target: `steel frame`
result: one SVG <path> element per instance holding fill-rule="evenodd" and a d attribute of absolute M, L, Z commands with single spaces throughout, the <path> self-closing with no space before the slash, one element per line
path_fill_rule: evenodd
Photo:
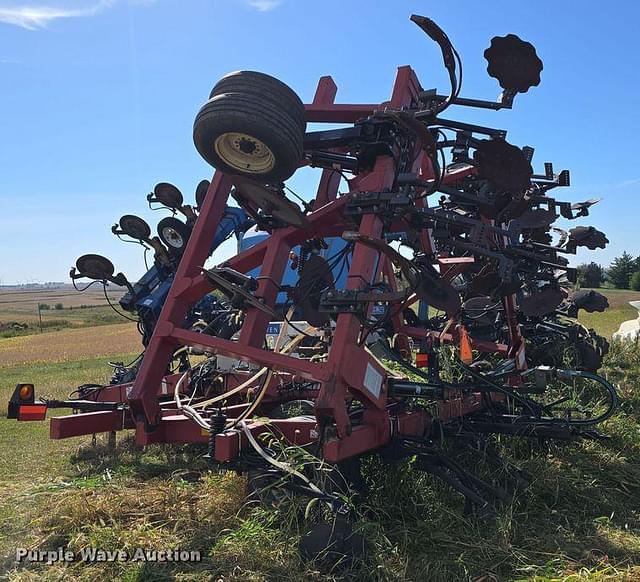
<path fill-rule="evenodd" d="M 218 171 L 214 175 L 134 383 L 107 388 L 99 393 L 99 400 L 129 403 L 131 416 L 120 411 L 89 412 L 51 419 L 51 438 L 60 438 L 135 427 L 137 443 L 143 445 L 155 442 L 208 442 L 209 434 L 161 398 L 171 393 L 178 377 L 167 373 L 174 351 L 183 345 L 263 366 L 293 378 L 302 378 L 318 382 L 321 388 L 308 396 L 314 400 L 316 418 L 270 419 L 269 427 L 291 442 L 305 444 L 321 439 L 324 458 L 332 463 L 383 446 L 396 436 L 420 437 L 428 431 L 432 418 L 423 410 L 407 411 L 400 400 L 388 397 L 387 372 L 377 359 L 358 343 L 362 325 L 355 314 L 339 313 L 327 361 L 318 363 L 262 349 L 269 316 L 265 311 L 249 306 L 237 342 L 180 328 L 190 307 L 214 287 L 202 270 L 232 187 L 232 179 Z M 307 216 L 308 228 L 276 228 L 268 239 L 226 261 L 224 265 L 245 273 L 259 267 L 258 287 L 254 294 L 268 307 L 274 307 L 291 248 L 310 238 L 336 236 L 353 229 L 353 222 L 344 216 L 345 205 L 357 192 L 381 192 L 393 186 L 396 168 L 393 158 L 380 156 L 371 171 L 349 180 L 349 193 L 338 198 L 339 173 L 326 169 L 322 170 L 312 212 Z M 334 104 L 337 88 L 331 77 L 320 78 L 313 102 L 305 106 L 307 122 L 352 123 L 387 107 L 398 110 L 415 104 L 422 89 L 412 68 L 405 66 L 398 69 L 390 101 L 379 104 Z M 345 288 L 354 290 L 383 276 L 394 284 L 393 271 L 388 260 L 371 248 L 356 242 Z M 523 350 L 513 298 L 504 299 L 511 335 L 509 345 L 478 341 L 473 344 L 476 349 L 512 357 Z M 233 461 L 248 441 L 241 430 L 223 432 L 215 437 L 215 460 Z M 439 418 L 443 420 L 476 411 L 483 405 L 479 394 L 452 397 L 439 405 Z M 357 231 L 374 238 L 383 237 L 383 221 L 373 213 L 363 216 Z M 434 176 L 430 160 L 417 144 L 413 171 L 426 179 Z M 440 267 L 446 266 L 449 278 L 464 271 L 473 260 L 439 257 Z M 394 321 L 395 330 L 418 341 L 427 337 L 427 331 L 404 325 L 398 315 Z M 353 398 L 365 405 L 361 423 L 353 426 L 348 415 L 347 402 Z M 267 386 L 266 408 L 278 401 L 276 381 Z M 429 231 L 421 232 L 422 251 L 433 253 Z M 248 405 L 240 404 L 223 409 L 231 419 Z M 264 422 L 251 422 L 248 429 L 257 435 L 266 429 Z M 439 336 L 440 341 L 457 342 L 456 331 Z M 452 183 L 461 177 L 457 173 L 445 179 Z"/>

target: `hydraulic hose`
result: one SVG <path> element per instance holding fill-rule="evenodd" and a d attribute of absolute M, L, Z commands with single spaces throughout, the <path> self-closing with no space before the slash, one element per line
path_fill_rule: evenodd
<path fill-rule="evenodd" d="M 592 380 L 599 383 L 606 389 L 610 396 L 610 404 L 607 410 L 602 414 L 594 418 L 581 420 L 568 420 L 569 425 L 584 426 L 593 426 L 602 422 L 611 416 L 619 404 L 619 399 L 617 391 L 614 385 L 601 376 L 587 371 L 573 370 L 558 370 L 558 378 L 570 379 L 578 377 Z"/>

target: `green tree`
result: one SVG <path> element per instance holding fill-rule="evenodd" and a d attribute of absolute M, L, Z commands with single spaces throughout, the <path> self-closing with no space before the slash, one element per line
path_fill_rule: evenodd
<path fill-rule="evenodd" d="M 621 256 L 615 258 L 611 264 L 607 272 L 607 278 L 615 288 L 628 289 L 629 287 L 631 275 L 637 270 L 636 262 L 630 254 L 624 251 Z"/>
<path fill-rule="evenodd" d="M 640 291 L 640 270 L 634 273 L 631 277 L 630 282 L 631 289 L 636 291 Z"/>
<path fill-rule="evenodd" d="M 56 303 L 54 307 L 57 310 L 62 310 L 63 308 L 63 304 L 61 303 Z"/>
<path fill-rule="evenodd" d="M 578 265 L 577 269 L 577 282 L 580 287 L 595 288 L 599 288 L 604 280 L 604 271 L 601 265 L 594 262 Z"/>

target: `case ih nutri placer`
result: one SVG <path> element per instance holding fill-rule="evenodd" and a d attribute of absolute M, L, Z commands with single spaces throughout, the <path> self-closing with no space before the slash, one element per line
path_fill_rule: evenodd
<path fill-rule="evenodd" d="M 499 110 L 511 108 L 516 96 L 539 84 L 542 65 L 533 46 L 513 35 L 494 37 L 484 55 L 503 92 L 496 102 L 461 97 L 462 63 L 446 34 L 428 17 L 410 17 L 440 48 L 451 85 L 447 93 L 423 88 L 411 66 L 399 67 L 389 102 L 362 104 L 335 104 L 337 88 L 330 76 L 320 79 L 313 101 L 305 106 L 289 87 L 264 73 L 241 71 L 222 77 L 195 118 L 194 141 L 199 154 L 216 169 L 212 180 L 198 184 L 195 206 L 186 205 L 177 187 L 161 182 L 147 199 L 174 211 L 158 225 L 158 238 L 141 218 L 126 214 L 112 230 L 155 251 L 153 267 L 134 285 L 103 256 L 83 255 L 70 275 L 128 288 L 119 305 L 138 321 L 146 350 L 134 364 L 117 366 L 111 385 L 80 385 L 70 401 L 35 400 L 32 384 L 19 385 L 9 405 L 9 416 L 23 420 L 43 419 L 48 408 L 72 408 L 75 414 L 51 418 L 52 439 L 133 428 L 137 443 L 207 443 L 210 462 L 249 473 L 255 487 L 281 486 L 328 502 L 339 517 L 345 515 L 343 481 L 359 486 L 358 462 L 374 450 L 386 458 L 414 457 L 413 467 L 439 476 L 466 497 L 467 509 L 488 514 L 524 477 L 490 447 L 491 435 L 552 439 L 599 438 L 595 426 L 610 416 L 618 403 L 615 388 L 596 373 L 608 346 L 605 340 L 576 322 L 577 310 L 604 311 L 608 300 L 596 292 L 567 292 L 576 275 L 566 257 L 580 247 L 603 248 L 608 241 L 595 227 L 555 228 L 554 221 L 587 216 L 594 200 L 572 205 L 549 196 L 552 189 L 569 185 L 569 171 L 556 172 L 548 162 L 540 174 L 532 171 L 533 148 L 512 146 L 506 139 L 506 131 L 459 121 L 443 114 L 456 108 Z M 350 540 L 346 517 L 318 523 L 301 546 L 311 556 L 331 542 L 344 549 Z M 301 167 L 318 168 L 318 186 L 313 200 L 294 202 L 285 181 Z M 464 448 L 503 472 L 503 483 L 488 483 L 464 468 L 458 457 Z M 318 478 L 319 471 L 296 465 L 285 452 L 304 449 L 336 468 L 330 480 Z M 215 268 L 203 267 L 214 248 L 235 232 L 240 252 Z M 307 123 L 340 125 L 339 129 L 306 131 Z M 275 435 L 283 445 L 278 453 L 265 434 Z M 231 196 L 239 207 L 227 206 Z"/>

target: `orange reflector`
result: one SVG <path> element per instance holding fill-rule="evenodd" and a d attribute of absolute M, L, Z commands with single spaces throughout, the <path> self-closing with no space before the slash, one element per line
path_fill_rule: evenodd
<path fill-rule="evenodd" d="M 428 366 L 429 360 L 429 354 L 425 353 L 416 353 L 415 362 L 415 366 L 419 368 L 423 368 Z"/>
<path fill-rule="evenodd" d="M 18 421 L 35 421 L 44 420 L 46 417 L 47 405 L 20 405 L 18 412 Z"/>
<path fill-rule="evenodd" d="M 466 329 L 464 326 L 460 325 L 459 327 L 460 345 L 460 358 L 462 362 L 468 365 L 473 362 L 473 353 L 470 339 Z"/>
<path fill-rule="evenodd" d="M 19 398 L 22 400 L 30 400 L 33 395 L 34 386 L 31 384 L 24 384 L 20 386 L 19 393 Z"/>

